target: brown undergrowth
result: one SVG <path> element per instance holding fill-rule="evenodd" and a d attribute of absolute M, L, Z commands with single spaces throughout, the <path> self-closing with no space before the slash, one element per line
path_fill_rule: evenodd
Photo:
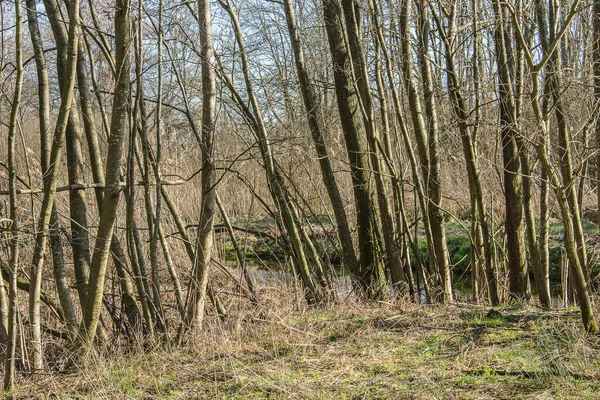
<path fill-rule="evenodd" d="M 218 323 L 216 318 L 209 318 L 204 331 L 181 347 L 165 342 L 148 343 L 126 350 L 122 344 L 114 343 L 88 363 L 69 373 L 50 373 L 21 378 L 15 395 L 19 398 L 123 398 L 284 399 L 507 399 L 597 398 L 600 391 L 600 338 L 585 336 L 576 310 L 547 312 L 532 307 L 504 308 L 492 311 L 488 308 L 468 305 L 430 306 L 409 304 L 361 303 L 350 300 L 320 308 L 305 308 L 291 290 L 280 286 L 260 288 L 261 305 L 257 310 L 246 305 L 230 309 L 227 321 Z"/>

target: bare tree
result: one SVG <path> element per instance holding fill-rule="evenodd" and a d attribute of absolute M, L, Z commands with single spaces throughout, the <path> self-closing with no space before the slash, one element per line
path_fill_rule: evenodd
<path fill-rule="evenodd" d="M 187 301 L 187 310 L 184 322 L 187 328 L 201 329 L 203 320 L 209 269 L 211 260 L 213 241 L 214 220 L 216 212 L 216 177 L 214 159 L 214 144 L 216 101 L 216 87 L 214 65 L 214 50 L 212 40 L 212 30 L 210 0 L 198 0 L 198 9 L 200 37 L 200 51 L 202 71 L 202 141 L 201 145 L 202 155 L 202 202 L 201 213 L 198 226 L 198 237 L 196 243 L 196 252 L 193 267 L 192 279 Z"/>
<path fill-rule="evenodd" d="M 61 164 L 65 136 L 74 95 L 75 74 L 77 58 L 77 49 L 79 33 L 79 0 L 72 0 L 69 5 L 69 22 L 67 60 L 62 90 L 63 95 L 56 124 L 48 165 L 48 170 L 45 174 L 44 185 L 44 195 L 38 223 L 38 228 L 31 271 L 31 288 L 29 292 L 29 310 L 32 338 L 32 367 L 37 370 L 43 369 L 43 356 L 40 309 L 40 295 L 45 251 L 47 245 L 48 229 L 55 198 L 56 184 L 58 169 Z"/>
<path fill-rule="evenodd" d="M 241 107 L 248 123 L 256 136 L 264 166 L 267 180 L 273 199 L 279 210 L 282 224 L 287 234 L 287 238 L 292 249 L 293 265 L 305 289 L 305 296 L 309 303 L 318 302 L 329 293 L 321 293 L 321 289 L 329 292 L 328 283 L 322 279 L 316 283 L 313 271 L 317 271 L 317 279 L 321 276 L 318 272 L 323 270 L 319 259 L 315 255 L 311 248 L 311 244 L 307 243 L 307 237 L 297 218 L 296 212 L 288 192 L 284 186 L 283 178 L 274 157 L 272 148 L 265 124 L 255 92 L 249 70 L 249 64 L 242 31 L 237 16 L 230 3 L 223 1 L 219 1 L 222 8 L 228 13 L 234 29 L 236 42 L 239 48 L 241 59 L 243 76 L 247 94 L 250 102 L 250 108 L 245 105 L 234 85 L 224 74 L 220 75 L 236 100 L 237 105 Z"/>
<path fill-rule="evenodd" d="M 363 290 L 371 297 L 380 297 L 384 295 L 384 282 L 383 267 L 378 250 L 379 245 L 378 230 L 374 213 L 373 190 L 369 173 L 370 167 L 367 138 L 360 108 L 360 95 L 356 89 L 351 56 L 346 44 L 344 18 L 341 5 L 339 0 L 323 0 L 323 11 L 333 65 L 336 96 L 351 172 L 356 207 L 358 230 L 358 239 L 360 268 L 358 278 Z"/>
<path fill-rule="evenodd" d="M 430 262 L 438 277 L 438 281 L 442 290 L 444 302 L 451 302 L 453 298 L 450 272 L 442 206 L 441 169 L 438 141 L 437 115 L 433 90 L 430 65 L 427 53 L 429 37 L 428 20 L 424 6 L 419 7 L 418 24 L 418 56 L 423 86 L 422 95 L 416 83 L 414 57 L 412 49 L 410 24 L 412 12 L 412 1 L 404 0 L 400 4 L 400 27 L 402 59 L 402 69 L 409 100 L 409 107 L 414 129 L 422 177 L 426 191 L 426 201 L 423 205 L 423 212 L 426 229 Z M 423 113 L 420 97 L 425 99 L 425 109 Z"/>
<path fill-rule="evenodd" d="M 473 252 L 476 258 L 471 259 L 473 277 L 477 278 L 477 274 L 474 270 L 478 258 L 483 258 L 485 270 L 488 281 L 489 295 L 492 305 L 499 305 L 499 300 L 497 282 L 494 269 L 491 251 L 491 239 L 487 219 L 477 159 L 476 142 L 478 125 L 478 121 L 470 122 L 470 110 L 468 110 L 457 70 L 455 65 L 456 41 L 456 22 L 458 2 L 454 1 L 447 12 L 446 31 L 434 9 L 434 16 L 445 48 L 446 70 L 448 81 L 448 89 L 452 103 L 453 110 L 458 120 L 458 128 L 462 142 L 472 205 L 471 209 L 473 225 L 471 232 L 471 246 L 477 250 Z M 474 28 L 474 61 L 472 67 L 474 71 L 475 79 L 477 79 L 477 40 L 476 33 L 478 29 L 475 18 Z M 476 278 L 473 285 L 474 290 L 478 287 Z M 478 10 L 472 9 L 474 19 Z M 481 234 L 481 242 L 477 243 L 479 238 Z M 474 291 L 474 299 L 478 298 Z"/>
<path fill-rule="evenodd" d="M 352 241 L 349 225 L 336 179 L 333 171 L 325 142 L 323 136 L 317 99 L 305 60 L 303 46 L 295 16 L 294 7 L 291 0 L 284 0 L 284 6 L 289 35 L 294 55 L 296 68 L 305 109 L 306 115 L 319 161 L 323 181 L 331 202 L 338 229 L 338 236 L 341 244 L 343 261 L 346 267 L 356 276 L 358 272 L 358 262 Z"/>
<path fill-rule="evenodd" d="M 17 213 L 18 202 L 17 198 L 15 157 L 16 153 L 15 143 L 23 83 L 23 57 L 22 6 L 20 0 L 15 0 L 15 56 L 16 76 L 15 87 L 12 101 L 8 137 L 8 161 L 9 177 L 10 217 L 12 221 L 10 247 L 11 252 L 10 263 L 8 326 L 8 338 L 6 351 L 3 390 L 13 390 L 15 383 L 15 376 L 17 337 L 18 328 L 17 323 L 17 282 L 19 258 L 19 217 Z"/>
<path fill-rule="evenodd" d="M 575 289 L 581 310 L 582 321 L 586 330 L 591 333 L 598 333 L 598 328 L 593 311 L 586 274 L 587 262 L 585 255 L 585 244 L 578 208 L 575 189 L 571 183 L 572 179 L 572 163 L 570 155 L 570 147 L 567 129 L 558 129 L 559 136 L 558 151 L 560 158 L 560 175 L 556 170 L 549 157 L 548 150 L 549 137 L 548 122 L 549 114 L 544 114 L 540 104 L 539 76 L 545 67 L 550 69 L 546 73 L 553 74 L 552 63 L 558 63 L 555 54 L 565 33 L 578 10 L 579 0 L 574 0 L 560 26 L 554 18 L 555 26 L 559 26 L 555 34 L 545 49 L 543 58 L 536 63 L 526 43 L 522 32 L 519 26 L 515 24 L 516 35 L 522 46 L 531 77 L 532 87 L 530 98 L 539 133 L 535 139 L 536 151 L 541 164 L 546 173 L 560 208 L 564 227 L 565 248 L 569 262 L 569 275 Z M 565 120 L 561 121 L 563 111 L 558 107 L 556 112 L 560 114 L 557 119 L 559 124 L 565 124 Z M 561 81 L 555 80 L 551 87 L 555 90 L 559 90 Z M 558 99 L 558 93 L 554 93 L 553 98 L 555 104 Z M 513 12 L 513 22 L 516 19 Z"/>
<path fill-rule="evenodd" d="M 509 33 L 510 23 L 507 7 L 496 0 L 493 4 L 496 18 L 495 41 L 498 75 L 498 90 L 500 101 L 501 136 L 504 168 L 504 185 L 505 201 L 507 205 L 505 218 L 510 286 L 510 296 L 517 298 L 528 297 L 528 285 L 527 268 L 525 256 L 525 244 L 523 206 L 523 193 L 521 177 L 521 166 L 517 139 L 519 122 L 517 118 L 517 106 L 515 102 L 516 97 L 514 85 L 515 75 L 515 61 L 512 51 L 514 44 Z"/>
<path fill-rule="evenodd" d="M 106 166 L 105 187 L 103 207 L 100 218 L 91 266 L 87 297 L 83 311 L 83 319 L 79 334 L 79 340 L 82 345 L 81 350 L 81 356 L 85 358 L 89 354 L 96 332 L 100 317 L 105 276 L 113 230 L 120 196 L 120 168 L 124 142 L 126 137 L 129 108 L 130 78 L 130 51 L 131 43 L 130 20 L 130 0 L 117 0 L 114 17 L 115 40 L 116 80 L 112 111 L 108 153 L 112 156 L 107 159 Z M 74 4 L 77 0 L 71 0 Z"/>

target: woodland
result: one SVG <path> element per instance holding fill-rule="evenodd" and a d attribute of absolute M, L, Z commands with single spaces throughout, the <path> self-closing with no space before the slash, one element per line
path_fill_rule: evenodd
<path fill-rule="evenodd" d="M 595 398 L 600 391 L 600 227 L 600 1 L 564 0 L 0 0 L 0 351 L 3 394 L 15 398 L 467 398 Z"/>

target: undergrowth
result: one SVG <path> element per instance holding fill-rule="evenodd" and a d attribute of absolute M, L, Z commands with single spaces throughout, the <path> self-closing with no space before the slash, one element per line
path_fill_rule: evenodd
<path fill-rule="evenodd" d="M 231 311 L 228 320 L 221 324 L 210 318 L 204 330 L 181 347 L 166 341 L 146 343 L 126 352 L 117 341 L 87 363 L 68 373 L 53 373 L 20 379 L 16 397 L 52 398 L 106 398 L 305 399 L 484 399 L 553 398 L 594 399 L 600 391 L 600 339 L 583 333 L 577 311 L 547 312 L 530 307 L 494 309 L 464 305 L 436 306 L 379 303 L 365 304 L 349 300 L 322 308 L 308 309 L 291 300 L 294 296 L 282 288 L 263 289 L 261 293 L 262 305 L 257 309 L 244 308 Z"/>

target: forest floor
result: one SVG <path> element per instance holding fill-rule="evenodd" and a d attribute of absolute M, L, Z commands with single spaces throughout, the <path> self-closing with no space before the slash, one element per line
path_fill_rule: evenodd
<path fill-rule="evenodd" d="M 277 304 L 264 305 L 259 311 L 249 310 L 241 311 L 223 324 L 209 324 L 194 345 L 179 347 L 162 344 L 126 352 L 115 348 L 72 373 L 52 373 L 21 379 L 16 397 L 55 398 L 107 398 L 306 399 L 600 399 L 600 338 L 585 335 L 576 310 L 546 312 L 530 306 L 495 309 L 466 305 L 435 306 L 377 303 L 367 305 L 350 301 L 324 308 L 309 309 L 291 304 L 282 297 L 272 297 Z"/>

